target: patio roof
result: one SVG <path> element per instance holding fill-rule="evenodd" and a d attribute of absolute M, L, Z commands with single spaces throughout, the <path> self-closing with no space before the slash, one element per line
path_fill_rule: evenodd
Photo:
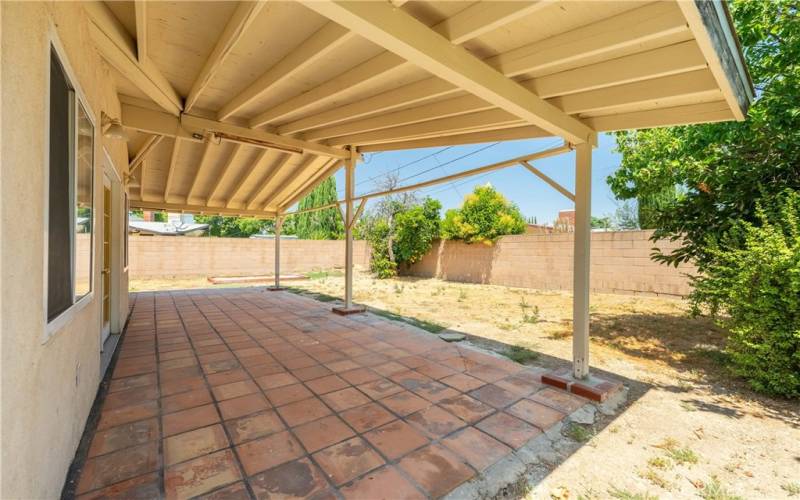
<path fill-rule="evenodd" d="M 349 159 L 348 147 L 363 152 L 554 136 L 575 144 L 594 144 L 600 131 L 743 119 L 752 96 L 752 88 L 723 2 L 579 2 L 563 1 L 505 2 L 394 2 L 111 2 L 86 4 L 93 19 L 92 36 L 101 54 L 112 68 L 122 103 L 121 123 L 129 130 L 131 205 L 150 208 L 270 216 L 286 210 Z"/>

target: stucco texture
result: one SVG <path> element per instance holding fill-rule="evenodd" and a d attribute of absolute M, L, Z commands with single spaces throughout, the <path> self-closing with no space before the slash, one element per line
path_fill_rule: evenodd
<path fill-rule="evenodd" d="M 98 130 L 101 110 L 119 117 L 119 105 L 108 70 L 91 45 L 88 19 L 80 3 L 2 2 L 0 8 L 2 47 L 0 54 L 2 97 L 2 123 L 0 205 L 2 213 L 0 232 L 0 279 L 2 387 L 2 408 L 0 426 L 2 449 L 0 498 L 58 498 L 69 466 L 79 441 L 99 383 L 100 274 L 103 155 L 102 133 L 95 134 L 95 222 L 93 299 L 59 330 L 47 338 L 44 309 L 45 285 L 44 281 L 47 159 L 47 114 L 49 39 L 56 32 L 78 84 L 84 93 Z M 127 165 L 127 146 L 117 141 L 105 145 L 115 165 Z M 118 307 L 127 310 L 125 297 L 119 297 Z M 121 276 L 123 289 L 127 289 L 127 276 Z"/>

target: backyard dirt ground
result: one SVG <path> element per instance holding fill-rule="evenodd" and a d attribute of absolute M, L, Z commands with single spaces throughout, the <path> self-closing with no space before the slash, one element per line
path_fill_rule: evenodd
<path fill-rule="evenodd" d="M 527 494 L 527 498 L 701 498 L 711 499 L 800 497 L 800 404 L 759 396 L 728 374 L 723 353 L 724 333 L 707 320 L 688 317 L 686 303 L 677 299 L 605 294 L 591 295 L 591 365 L 599 374 L 621 380 L 629 389 L 628 401 L 615 415 L 601 419 L 596 425 L 567 428 L 568 444 L 542 460 L 537 483 Z M 571 355 L 571 297 L 570 293 L 448 282 L 432 279 L 400 278 L 380 281 L 359 273 L 354 284 L 354 301 L 369 306 L 372 312 L 411 323 L 430 331 L 452 330 L 466 334 L 470 343 L 499 352 L 525 364 L 555 368 L 568 366 Z M 311 294 L 324 301 L 343 296 L 343 279 L 340 273 L 313 273 L 311 280 L 287 283 L 296 291 Z M 132 280 L 131 290 L 177 289 L 213 286 L 204 279 Z"/>

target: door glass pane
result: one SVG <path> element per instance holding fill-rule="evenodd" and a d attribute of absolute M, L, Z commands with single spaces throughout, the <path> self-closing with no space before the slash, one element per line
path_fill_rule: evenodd
<path fill-rule="evenodd" d="M 82 105 L 78 102 L 77 111 L 77 125 L 78 131 L 77 146 L 76 176 L 75 181 L 76 191 L 75 228 L 76 232 L 75 247 L 75 297 L 76 301 L 91 291 L 92 275 L 92 254 L 94 229 L 93 221 L 94 215 L 93 192 L 94 162 L 94 128 L 87 114 Z"/>

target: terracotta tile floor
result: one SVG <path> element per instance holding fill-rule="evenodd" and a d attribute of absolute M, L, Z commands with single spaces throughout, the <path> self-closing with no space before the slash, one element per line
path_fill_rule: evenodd
<path fill-rule="evenodd" d="M 331 314 L 327 305 L 284 292 L 266 292 L 259 289 L 225 289 L 134 294 L 131 317 L 76 489 L 79 498 L 253 498 L 426 498 L 443 496 L 543 432 L 587 401 L 565 392 L 542 387 L 535 370 L 464 347 L 445 343 L 433 335 L 367 315 L 344 317 Z"/>

